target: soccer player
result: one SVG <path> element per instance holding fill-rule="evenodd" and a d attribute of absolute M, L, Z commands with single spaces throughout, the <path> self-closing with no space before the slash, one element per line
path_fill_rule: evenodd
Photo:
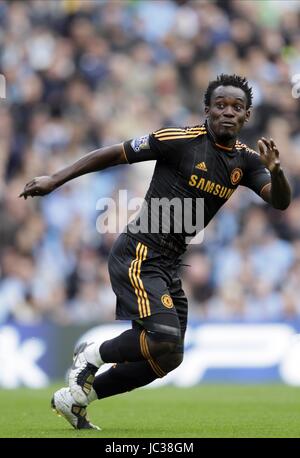
<path fill-rule="evenodd" d="M 182 203 L 187 198 L 195 204 L 197 198 L 203 198 L 204 226 L 206 226 L 216 213 L 240 185 L 248 187 L 276 209 L 285 210 L 291 201 L 291 190 L 281 167 L 278 149 L 272 139 L 261 138 L 258 142 L 259 154 L 238 141 L 237 137 L 245 122 L 249 121 L 252 98 L 252 91 L 246 79 L 239 76 L 222 74 L 209 84 L 205 94 L 205 123 L 195 127 L 173 127 L 160 129 L 151 134 L 116 145 L 99 149 L 86 155 L 73 164 L 50 176 L 38 177 L 27 183 L 20 197 L 41 196 L 48 194 L 66 182 L 84 174 L 101 170 L 114 165 L 156 160 L 156 165 L 150 186 L 145 199 L 147 205 L 143 206 L 135 221 L 128 224 L 127 230 L 118 237 L 110 253 L 108 265 L 112 287 L 117 297 L 116 318 L 122 320 L 132 320 L 132 328 L 115 338 L 102 342 L 85 342 L 75 349 L 73 365 L 69 377 L 69 387 L 64 387 L 53 394 L 52 406 L 66 418 L 76 429 L 97 428 L 87 420 L 86 407 L 92 401 L 128 391 L 148 384 L 157 378 L 162 377 L 179 366 L 183 358 L 184 342 L 187 320 L 187 302 L 178 273 L 181 257 L 187 246 L 187 234 L 183 226 L 181 233 L 174 229 L 178 224 L 178 214 L 171 214 L 170 229 L 167 233 L 157 214 L 153 209 L 155 198 L 171 200 L 177 197 Z M 158 231 L 136 231 L 148 219 L 159 219 Z M 105 363 L 115 363 L 109 370 L 95 377 L 97 369 Z M 196 206 L 192 204 L 191 213 L 195 219 Z"/>

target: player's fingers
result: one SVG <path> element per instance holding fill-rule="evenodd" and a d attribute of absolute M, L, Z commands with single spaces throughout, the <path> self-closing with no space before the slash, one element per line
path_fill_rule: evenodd
<path fill-rule="evenodd" d="M 25 191 L 28 192 L 35 191 L 37 188 L 37 184 L 34 182 L 32 182 L 28 184 L 25 187 Z"/>
<path fill-rule="evenodd" d="M 274 141 L 271 139 L 271 142 L 272 148 L 275 154 L 275 156 L 278 160 L 279 156 L 279 151 Z"/>
<path fill-rule="evenodd" d="M 40 192 L 38 190 L 34 189 L 35 190 L 31 190 L 29 193 L 30 196 L 33 197 L 40 195 Z"/>
<path fill-rule="evenodd" d="M 30 182 L 26 183 L 25 188 L 25 189 L 30 187 L 36 184 L 36 183 L 35 179 L 31 180 Z"/>
<path fill-rule="evenodd" d="M 32 188 L 35 184 L 33 180 L 27 183 L 26 184 L 24 187 L 23 194 L 25 193 Z"/>
<path fill-rule="evenodd" d="M 40 194 L 40 191 L 37 185 L 35 184 L 30 184 L 32 185 L 27 184 L 25 187 L 24 191 L 21 193 L 20 197 L 23 196 L 24 196 L 25 199 L 30 196 L 31 197 L 32 197 L 36 196 Z"/>
<path fill-rule="evenodd" d="M 260 141 L 259 139 L 258 143 L 259 151 L 262 157 L 263 156 L 264 158 L 265 154 L 264 145 L 261 139 Z"/>
<path fill-rule="evenodd" d="M 276 146 L 274 141 L 271 137 L 270 140 L 270 144 L 272 148 L 275 148 Z"/>
<path fill-rule="evenodd" d="M 28 192 L 29 192 L 32 186 L 29 186 L 29 184 L 26 184 L 23 191 L 22 192 L 19 196 L 20 197 L 26 197 L 28 196 Z"/>
<path fill-rule="evenodd" d="M 264 137 L 261 138 L 261 139 L 266 146 L 267 148 L 271 148 L 270 142 Z"/>

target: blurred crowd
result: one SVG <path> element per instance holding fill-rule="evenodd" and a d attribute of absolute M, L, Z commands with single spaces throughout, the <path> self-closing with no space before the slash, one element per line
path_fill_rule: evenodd
<path fill-rule="evenodd" d="M 36 176 L 50 174 L 71 163 L 89 151 L 145 134 L 162 127 L 196 125 L 204 121 L 203 96 L 209 81 L 222 72 L 245 75 L 254 90 L 253 116 L 239 139 L 256 150 L 259 136 L 274 137 L 281 154 L 282 165 L 292 185 L 293 201 L 286 212 L 273 210 L 251 191 L 240 187 L 207 228 L 203 244 L 190 246 L 182 270 L 185 291 L 189 299 L 190 317 L 212 320 L 290 320 L 300 317 L 300 97 L 300 91 L 293 87 L 292 78 L 300 77 L 300 1 L 160 0 L 42 0 L 10 1 L 0 0 L 0 72 L 6 79 L 6 99 L 0 99 L 0 323 L 34 324 L 47 320 L 64 325 L 114 320 L 115 298 L 110 285 L 107 267 L 107 255 L 117 235 L 100 233 L 96 228 L 99 215 L 98 200 L 104 197 L 118 197 L 119 188 L 128 190 L 128 197 L 144 196 L 155 164 L 150 162 L 129 166 L 120 166 L 85 176 L 70 182 L 44 198 L 23 200 L 17 197 L 27 182 Z"/>

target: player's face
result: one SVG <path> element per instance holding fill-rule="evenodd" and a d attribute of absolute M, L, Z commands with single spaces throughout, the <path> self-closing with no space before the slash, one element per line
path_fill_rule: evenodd
<path fill-rule="evenodd" d="M 210 128 L 218 138 L 224 141 L 229 141 L 236 138 L 239 132 L 243 126 L 245 121 L 247 121 L 250 115 L 250 110 L 246 109 L 247 100 L 246 95 L 242 89 L 231 86 L 219 86 L 212 93 L 210 106 L 205 108 L 205 111 L 207 115 Z"/>

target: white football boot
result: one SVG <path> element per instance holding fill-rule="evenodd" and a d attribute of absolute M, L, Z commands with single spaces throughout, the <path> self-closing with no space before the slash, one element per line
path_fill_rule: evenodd
<path fill-rule="evenodd" d="M 51 400 L 51 407 L 59 416 L 63 416 L 75 429 L 89 429 L 102 430 L 97 426 L 92 424 L 87 417 L 86 406 L 78 405 L 72 396 L 69 387 L 64 387 L 55 392 Z"/>
<path fill-rule="evenodd" d="M 100 356 L 99 350 L 100 344 L 93 342 L 89 343 L 85 342 L 79 345 L 74 351 L 73 364 L 69 373 L 69 385 L 72 396 L 79 405 L 86 405 L 90 402 L 88 397 L 91 392 L 96 373 L 100 366 L 104 363 Z"/>

